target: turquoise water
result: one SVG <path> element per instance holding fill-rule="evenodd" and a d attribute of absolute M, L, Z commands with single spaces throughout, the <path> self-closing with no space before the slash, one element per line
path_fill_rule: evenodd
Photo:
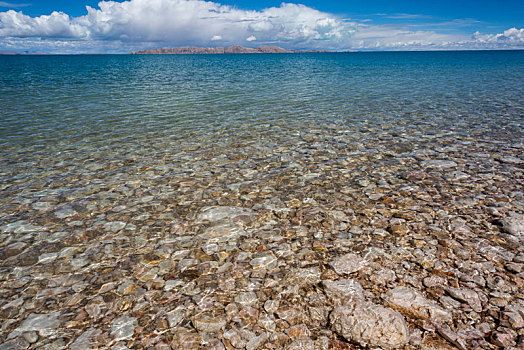
<path fill-rule="evenodd" d="M 484 118 L 488 123 L 499 118 L 522 116 L 522 100 L 524 88 L 524 51 L 502 52 L 363 53 L 278 55 L 110 56 L 50 56 L 0 57 L 0 102 L 2 106 L 0 125 L 1 149 L 6 150 L 20 144 L 53 144 L 67 140 L 80 144 L 129 136 L 139 138 L 148 132 L 170 135 L 187 132 L 207 133 L 225 127 L 272 122 L 281 124 L 334 122 L 344 124 L 370 119 L 378 123 L 391 118 L 410 118 L 445 117 Z"/>
<path fill-rule="evenodd" d="M 301 133 L 343 130 L 348 142 L 359 140 L 361 131 L 384 131 L 387 136 L 411 132 L 425 136 L 444 131 L 487 138 L 499 133 L 514 141 L 522 140 L 524 81 L 524 51 L 501 51 L 497 52 L 431 52 L 269 55 L 59 56 L 0 56 L 0 181 L 4 187 L 11 187 L 17 178 L 18 190 L 35 183 L 57 178 L 48 173 L 51 169 L 63 167 L 64 177 L 69 172 L 82 172 L 82 164 L 96 160 L 102 164 L 130 158 L 138 164 L 147 163 L 156 157 L 169 157 L 187 149 L 223 149 L 230 152 L 244 145 L 271 147 L 293 143 Z"/>
<path fill-rule="evenodd" d="M 312 126 L 321 127 L 334 124 L 347 129 L 349 134 L 362 128 L 411 129 L 418 125 L 417 130 L 425 134 L 444 129 L 467 134 L 507 133 L 521 138 L 524 88 L 524 51 L 499 51 L 495 52 L 431 52 L 270 55 L 75 56 L 0 56 L 0 166 L 3 170 L 2 183 L 8 186 L 15 176 L 31 176 L 23 170 L 40 162 L 45 169 L 64 153 L 69 154 L 72 165 L 94 156 L 125 158 L 127 152 L 138 153 L 137 157 L 146 156 L 148 152 L 176 152 L 168 147 L 219 141 L 229 138 L 255 138 L 285 142 L 291 140 L 293 132 L 307 131 Z"/>

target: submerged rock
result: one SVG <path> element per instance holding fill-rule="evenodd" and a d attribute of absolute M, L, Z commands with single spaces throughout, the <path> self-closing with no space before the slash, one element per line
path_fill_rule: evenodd
<path fill-rule="evenodd" d="M 60 322 L 58 318 L 60 314 L 59 312 L 53 312 L 48 314 L 37 314 L 31 313 L 22 323 L 19 327 L 9 334 L 8 339 L 14 338 L 20 335 L 25 332 L 37 331 L 40 336 L 45 337 L 49 336 L 55 333 L 57 328 L 60 327 Z"/>
<path fill-rule="evenodd" d="M 350 274 L 358 271 L 367 266 L 368 262 L 357 255 L 352 253 L 347 254 L 335 259 L 330 262 L 330 264 L 333 268 L 337 274 L 342 275 Z"/>
<path fill-rule="evenodd" d="M 111 330 L 111 334 L 115 341 L 128 340 L 132 338 L 134 334 L 135 329 L 137 326 L 137 322 L 136 318 L 127 316 L 123 316 L 115 320 L 112 325 Z"/>
<path fill-rule="evenodd" d="M 196 223 L 211 222 L 215 222 L 225 220 L 232 220 L 239 216 L 253 216 L 255 213 L 251 210 L 247 208 L 237 207 L 221 206 L 219 207 L 205 207 L 198 215 L 196 219 Z"/>
<path fill-rule="evenodd" d="M 213 317 L 205 314 L 201 314 L 194 317 L 192 321 L 193 326 L 200 332 L 216 332 L 222 329 L 226 324 L 226 319 L 223 317 Z"/>
<path fill-rule="evenodd" d="M 519 214 L 515 213 L 501 220 L 503 230 L 508 233 L 517 236 L 524 236 L 524 214 Z"/>
<path fill-rule="evenodd" d="M 427 320 L 433 322 L 446 322 L 451 321 L 451 313 L 439 306 L 436 302 L 426 299 L 419 293 L 406 287 L 399 286 L 386 294 L 385 299 L 390 307 L 409 317 Z"/>
<path fill-rule="evenodd" d="M 348 341 L 356 343 L 364 347 L 380 347 L 384 349 L 395 349 L 400 348 L 409 342 L 409 333 L 408 328 L 403 316 L 396 311 L 368 302 L 360 302 L 350 306 L 340 306 L 335 308 L 331 314 L 330 319 L 330 323 L 333 330 Z"/>
<path fill-rule="evenodd" d="M 454 298 L 471 306 L 472 309 L 476 312 L 482 312 L 482 305 L 480 299 L 476 291 L 464 288 L 459 288 L 449 287 L 445 290 L 447 290 L 450 295 Z"/>
<path fill-rule="evenodd" d="M 324 286 L 324 290 L 327 296 L 334 301 L 335 305 L 342 305 L 359 301 L 363 300 L 363 289 L 359 283 L 352 279 L 340 279 L 333 281 L 329 280 L 325 280 L 322 282 Z"/>

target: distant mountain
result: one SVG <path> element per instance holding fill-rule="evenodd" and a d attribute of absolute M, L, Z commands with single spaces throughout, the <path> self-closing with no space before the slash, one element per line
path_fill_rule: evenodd
<path fill-rule="evenodd" d="M 319 51 L 313 50 L 309 51 L 293 50 L 288 50 L 275 46 L 261 46 L 258 48 L 249 48 L 241 46 L 232 46 L 228 47 L 190 47 L 168 48 L 164 48 L 136 51 L 135 51 L 130 54 L 245 54 L 268 53 L 296 53 L 329 52 L 327 51 Z"/>

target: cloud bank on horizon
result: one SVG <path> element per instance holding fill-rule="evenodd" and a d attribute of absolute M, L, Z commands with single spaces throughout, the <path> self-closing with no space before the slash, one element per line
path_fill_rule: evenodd
<path fill-rule="evenodd" d="M 426 30 L 411 30 L 400 27 L 367 24 L 362 22 L 349 20 L 299 4 L 283 3 L 278 7 L 272 7 L 258 11 L 244 10 L 214 2 L 198 0 L 131 0 L 123 2 L 101 1 L 98 9 L 87 6 L 87 15 L 72 17 L 62 12 L 54 12 L 49 15 L 30 17 L 15 9 L 0 13 L 0 48 L 11 50 L 38 50 L 58 53 L 99 52 L 126 52 L 137 49 L 182 46 L 275 45 L 296 49 L 360 50 L 476 49 L 493 49 L 524 48 L 524 29 L 511 28 L 499 34 L 483 34 L 479 32 L 469 34 L 449 34 Z"/>

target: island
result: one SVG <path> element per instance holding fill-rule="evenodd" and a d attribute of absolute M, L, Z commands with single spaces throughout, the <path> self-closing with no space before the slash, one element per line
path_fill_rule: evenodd
<path fill-rule="evenodd" d="M 161 48 L 136 51 L 130 53 L 133 54 L 248 54 L 271 53 L 307 53 L 330 52 L 325 50 L 289 50 L 275 46 L 261 46 L 257 48 L 249 48 L 241 46 L 232 46 L 228 47 L 189 47 L 167 48 Z"/>

